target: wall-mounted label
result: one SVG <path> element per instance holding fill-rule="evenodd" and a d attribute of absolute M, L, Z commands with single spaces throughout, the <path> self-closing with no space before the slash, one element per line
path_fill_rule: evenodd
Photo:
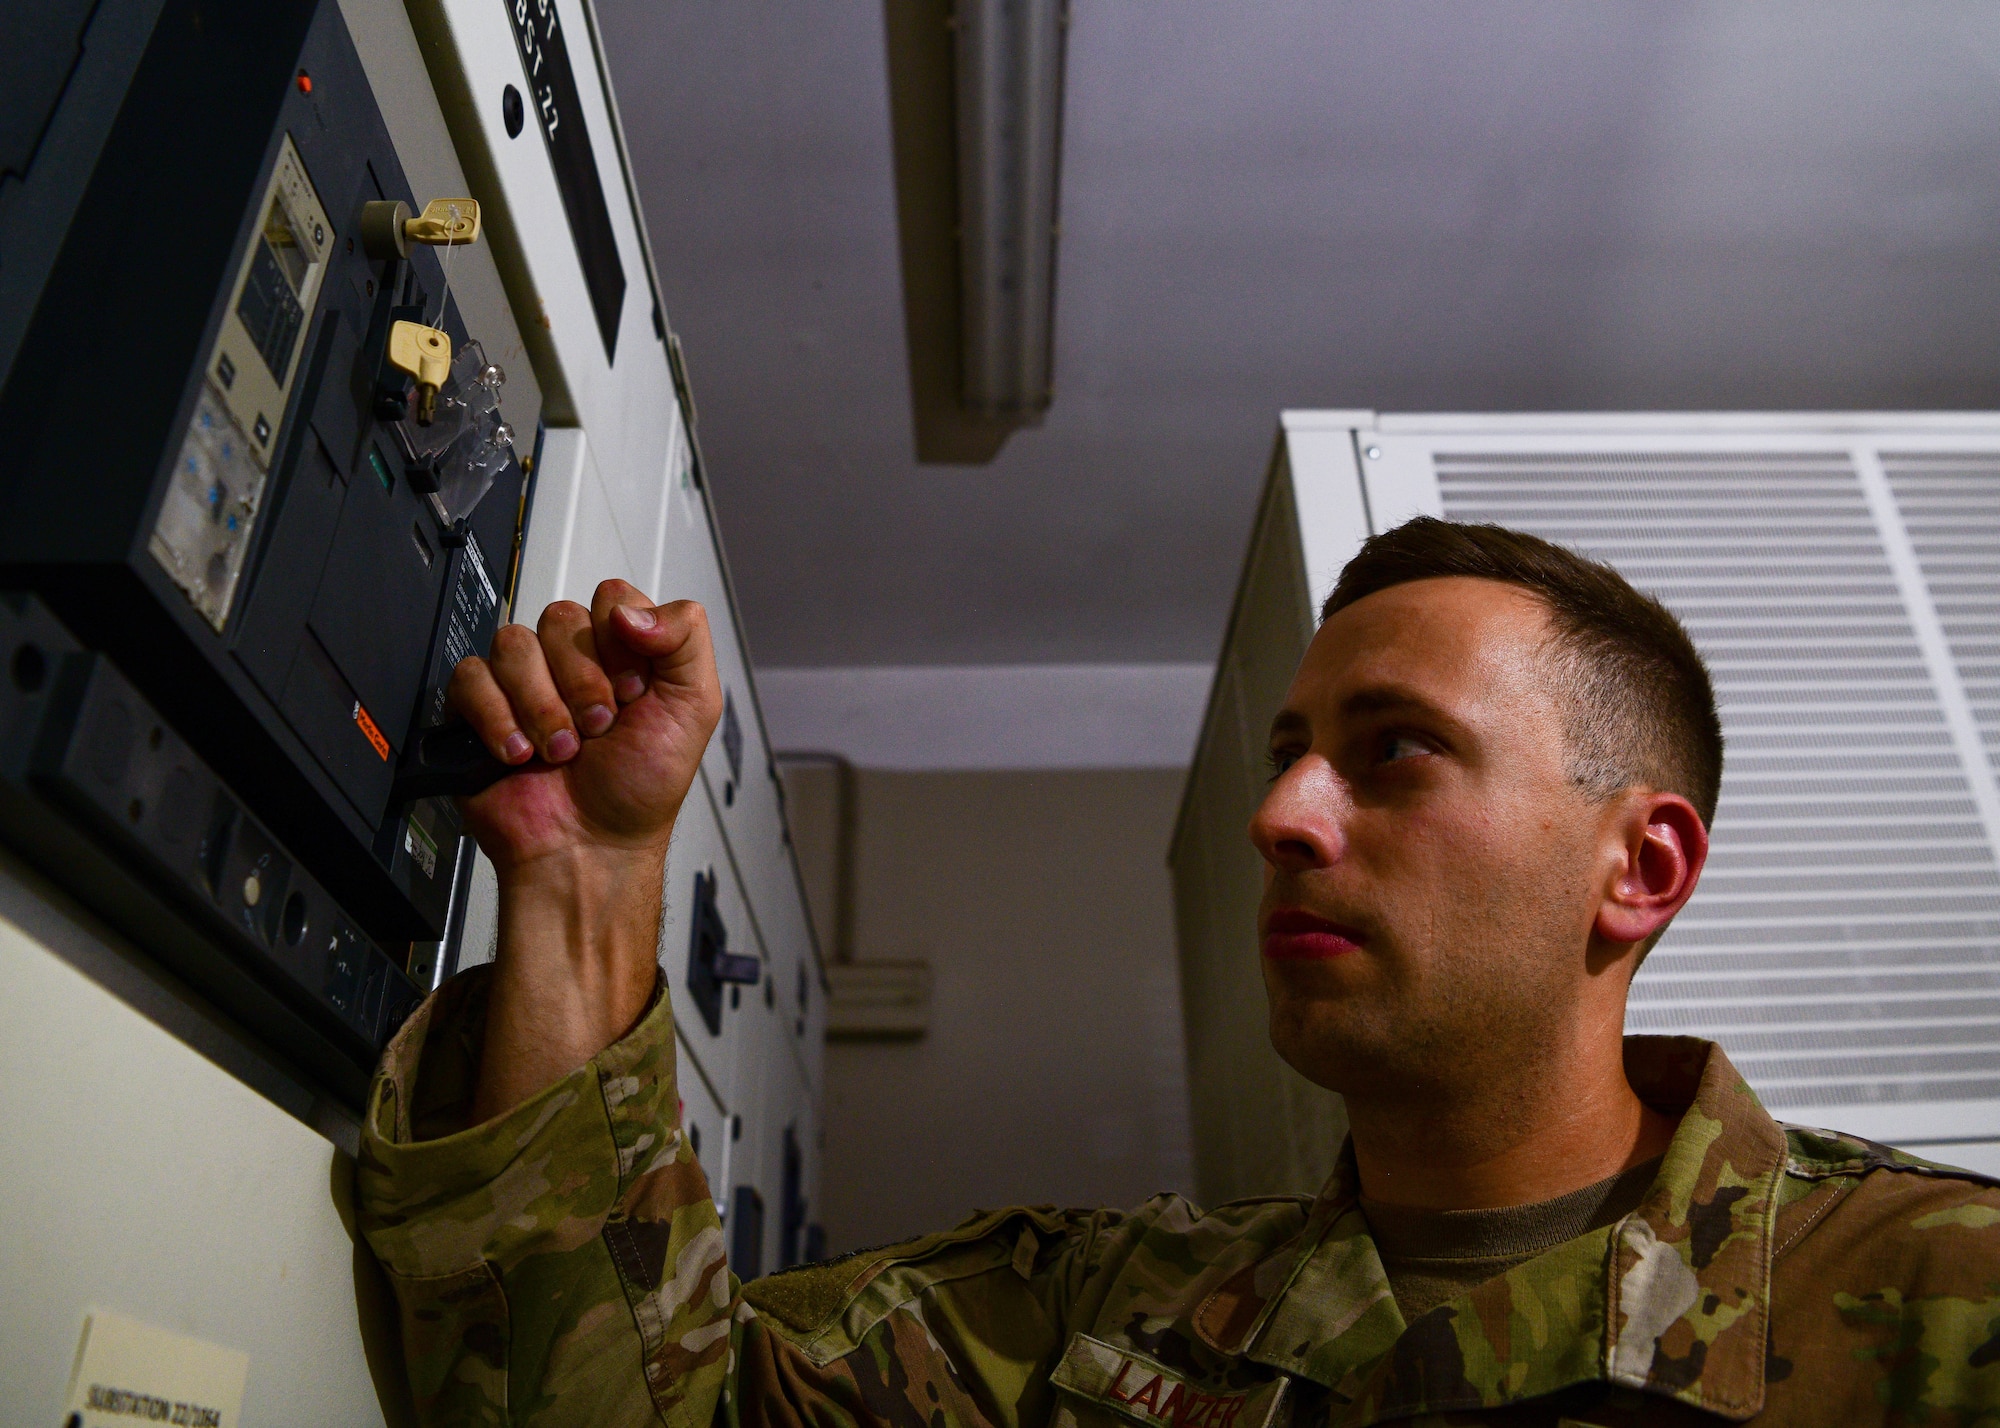
<path fill-rule="evenodd" d="M 585 127 L 576 82 L 554 0 L 503 0 L 512 22 L 531 99 L 545 141 L 609 363 L 614 359 L 626 282 L 597 164 Z"/>
<path fill-rule="evenodd" d="M 155 1423 L 177 1428 L 237 1428 L 249 1361 L 244 1353 L 166 1331 L 106 1310 L 94 1309 L 87 1314 L 73 1372 L 63 1422 L 81 1428 L 131 1428 L 134 1424 Z"/>

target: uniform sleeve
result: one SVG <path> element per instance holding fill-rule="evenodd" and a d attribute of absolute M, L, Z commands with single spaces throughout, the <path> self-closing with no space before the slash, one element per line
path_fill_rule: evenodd
<path fill-rule="evenodd" d="M 1074 1212 L 1020 1207 L 978 1214 L 951 1231 L 758 1280 L 747 1287 L 739 1322 L 740 1376 L 732 1386 L 729 1428 L 1027 1428 L 1047 1422 L 1053 1405 L 1049 1379 L 1079 1311 L 1088 1314 L 1089 1287 L 1098 1280 L 1100 1230 L 1125 1218 L 1112 1212 Z"/>
<path fill-rule="evenodd" d="M 373 1087 L 357 1174 L 359 1222 L 398 1295 L 408 1372 L 423 1422 L 617 1426 L 662 1422 L 692 1428 L 712 1422 L 731 1366 L 731 1331 L 739 1287 L 725 1266 L 721 1228 L 706 1182 L 679 1127 L 671 1011 L 663 993 L 634 1030 L 581 1069 L 501 1117 L 465 1125 L 484 1023 L 486 968 L 452 979 L 417 1012 L 391 1045 Z"/>
<path fill-rule="evenodd" d="M 605 1428 L 652 1423 L 684 1428 L 1010 1428 L 1040 1422 L 1071 1304 L 1090 1277 L 1091 1247 L 1106 1218 L 1039 1210 L 996 1211 L 926 1240 L 758 1281 L 747 1296 L 725 1262 L 723 1233 L 704 1177 L 679 1127 L 671 1012 L 664 992 L 634 1030 L 583 1068 L 498 1119 L 467 1125 L 485 1015 L 486 969 L 454 977 L 417 1012 L 391 1045 L 373 1087 L 357 1175 L 359 1222 L 398 1296 L 408 1372 L 423 1422 Z"/>
<path fill-rule="evenodd" d="M 1810 1400 L 1824 1422 L 1968 1423 L 2000 1420 L 2000 1186 L 1988 1178 L 1872 1147 L 1862 1174 L 1817 1178 L 1778 1221 L 1766 1381 Z"/>

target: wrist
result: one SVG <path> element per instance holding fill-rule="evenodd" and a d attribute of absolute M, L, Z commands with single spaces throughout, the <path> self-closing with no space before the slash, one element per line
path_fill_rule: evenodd
<path fill-rule="evenodd" d="M 668 843 L 664 837 L 655 843 L 632 847 L 589 844 L 548 850 L 494 864 L 502 897 L 559 898 L 586 903 L 605 890 L 617 888 L 649 870 L 664 869 Z"/>
<path fill-rule="evenodd" d="M 640 848 L 579 847 L 553 851 L 499 869 L 499 933 L 475 1113 L 482 1120 L 506 1110 L 577 1069 L 628 1033 L 651 1005 L 657 977 L 657 948 L 665 851 L 663 839 L 657 846 Z"/>
<path fill-rule="evenodd" d="M 563 987 L 608 991 L 607 983 L 642 982 L 649 996 L 656 953 L 666 849 L 623 850 L 592 847 L 553 852 L 498 872 L 499 939 L 496 959 L 515 971 L 533 971 L 539 994 L 561 996 Z"/>

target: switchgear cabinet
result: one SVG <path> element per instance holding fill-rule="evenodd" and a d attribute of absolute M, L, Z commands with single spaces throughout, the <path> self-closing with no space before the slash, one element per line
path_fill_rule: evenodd
<path fill-rule="evenodd" d="M 24 1422 L 56 1413 L 86 1311 L 110 1310 L 248 1353 L 247 1418 L 369 1422 L 398 1418 L 393 1319 L 346 1207 L 357 1112 L 378 1050 L 438 981 L 491 955 L 494 882 L 448 798 L 418 776 L 455 662 L 486 649 L 498 624 L 622 576 L 661 599 L 695 597 L 709 607 L 729 707 L 675 837 L 660 958 L 676 999 L 685 1115 L 742 1267 L 772 1269 L 810 1255 L 820 1130 L 821 977 L 669 329 L 587 0 L 55 0 L 19 25 L 18 83 L 0 95 L 0 978 L 0 1058 L 16 1113 L 0 1119 L 10 1243 L 0 1253 L 0 1359 Z"/>
<path fill-rule="evenodd" d="M 499 393 L 505 375 L 467 328 L 437 254 L 405 239 L 398 215 L 425 205 L 412 192 L 337 4 L 161 9 L 92 170 L 45 178 L 31 162 L 18 185 L 42 184 L 51 222 L 68 226 L 0 389 L 0 587 L 11 590 L 8 693 L 26 738 L 83 765 L 64 786 L 160 887 L 159 907 L 123 899 L 110 914 L 143 930 L 165 920 L 230 926 L 232 956 L 186 967 L 350 1102 L 358 1098 L 370 1059 L 419 996 L 415 945 L 446 941 L 462 838 L 450 800 L 397 798 L 396 772 L 417 732 L 444 719 L 443 692 L 455 657 L 486 647 L 513 567 L 524 472 L 504 421 L 480 431 L 460 399 Z M 442 333 L 458 358 L 444 377 L 446 411 L 424 410 L 410 377 L 391 363 L 392 333 L 413 323 Z M 49 870 L 88 898 L 104 881 L 63 856 Z M 35 844 L 33 795 L 12 801 L 22 840 Z M 30 755 L 19 784 L 46 793 L 52 776 Z M 69 690 L 89 663 L 90 698 Z"/>
<path fill-rule="evenodd" d="M 1211 1200 L 1315 1188 L 1329 1171 L 1345 1124 L 1338 1100 L 1285 1069 L 1269 1046 L 1255 938 L 1259 859 L 1242 834 L 1263 786 L 1266 733 L 1342 567 L 1366 537 L 1420 514 L 1520 528 L 1607 561 L 1678 613 L 1710 663 L 1728 750 L 1710 857 L 1696 893 L 1634 977 L 1626 1030 L 1714 1038 L 1775 1115 L 1907 1147 L 1926 1157 L 2000 1173 L 2000 582 L 2000 420 L 1989 413 L 1381 414 L 1363 411 L 1285 412 L 1172 846 L 1200 1194 Z"/>

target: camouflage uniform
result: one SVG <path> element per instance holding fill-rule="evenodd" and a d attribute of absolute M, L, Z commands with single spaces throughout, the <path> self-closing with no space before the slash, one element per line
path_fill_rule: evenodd
<path fill-rule="evenodd" d="M 1359 1209 L 1351 1150 L 1319 1195 L 1240 1201 L 1206 1213 L 1166 1195 L 1127 1213 L 1018 1208 L 979 1214 L 953 1231 L 738 1285 L 703 1175 L 677 1126 L 673 1032 L 664 995 L 627 1039 L 506 1116 L 463 1130 L 486 986 L 477 971 L 449 982 L 397 1037 L 376 1084 L 359 1175 L 362 1226 L 400 1296 L 409 1374 L 427 1422 L 711 1428 L 1261 1428 L 1389 1422 L 1547 1424 L 1965 1424 L 2000 1420 L 2000 1187 L 1835 1133 L 1778 1126 L 1715 1047 L 1689 1039 L 1632 1038 L 1627 1063 L 1643 1097 L 1685 1112 L 1653 1187 L 1634 1214 L 1546 1253 L 1405 1325 Z"/>

